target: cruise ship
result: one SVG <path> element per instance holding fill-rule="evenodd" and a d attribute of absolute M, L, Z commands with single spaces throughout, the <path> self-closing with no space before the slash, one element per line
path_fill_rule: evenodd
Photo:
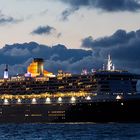
<path fill-rule="evenodd" d="M 44 60 L 41 58 L 34 58 L 32 62 L 27 69 L 27 73 L 20 75 L 13 76 L 9 77 L 8 70 L 8 64 L 4 71 L 4 75 L 3 79 L 0 79 L 0 122 L 3 123 L 15 122 L 16 123 L 36 123 L 49 122 L 47 123 L 56 122 L 140 122 L 140 95 L 137 91 L 136 85 L 138 80 L 140 79 L 140 75 L 131 73 L 127 71 L 121 70 L 116 70 L 111 58 L 108 54 L 108 60 L 106 65 L 104 65 L 102 70 L 92 70 L 92 72 L 88 72 L 87 70 L 83 70 L 81 74 L 74 74 L 66 72 L 60 71 L 56 75 L 44 69 Z"/>

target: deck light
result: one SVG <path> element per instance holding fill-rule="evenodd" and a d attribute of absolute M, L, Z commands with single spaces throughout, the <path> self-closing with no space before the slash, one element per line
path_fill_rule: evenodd
<path fill-rule="evenodd" d="M 32 103 L 36 103 L 36 99 L 34 97 L 32 100 Z"/>
<path fill-rule="evenodd" d="M 20 103 L 21 103 L 21 99 L 18 99 L 17 102 Z"/>
<path fill-rule="evenodd" d="M 58 99 L 59 102 L 62 102 L 62 98 L 60 96 Z"/>
<path fill-rule="evenodd" d="M 119 100 L 123 98 L 119 95 L 117 95 L 116 100 Z"/>
<path fill-rule="evenodd" d="M 91 98 L 92 97 L 88 96 L 87 95 L 86 100 L 91 100 Z"/>
<path fill-rule="evenodd" d="M 47 103 L 51 101 L 49 97 L 47 97 L 46 100 Z"/>
<path fill-rule="evenodd" d="M 71 101 L 74 102 L 76 101 L 76 98 L 75 97 L 71 97 Z"/>
<path fill-rule="evenodd" d="M 8 99 L 4 99 L 4 104 L 8 104 L 8 102 L 9 104 Z"/>

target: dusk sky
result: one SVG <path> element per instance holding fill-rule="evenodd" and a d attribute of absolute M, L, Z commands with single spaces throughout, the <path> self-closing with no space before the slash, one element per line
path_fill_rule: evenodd
<path fill-rule="evenodd" d="M 0 64 L 1 76 L 6 63 L 9 64 L 10 72 L 13 73 L 25 72 L 28 65 L 34 57 L 41 57 L 45 59 L 45 67 L 47 70 L 55 72 L 60 69 L 73 72 L 80 72 L 84 68 L 90 69 L 95 68 L 101 68 L 106 59 L 108 54 L 111 54 L 113 61 L 118 69 L 120 68 L 129 70 L 133 72 L 140 72 L 140 4 L 140 0 L 0 0 L 0 57 Z"/>
<path fill-rule="evenodd" d="M 136 0 L 0 0 L 0 47 L 2 47 L 6 44 L 21 43 L 33 41 L 43 44 L 46 44 L 51 46 L 60 43 L 65 45 L 69 48 L 80 48 L 82 39 L 91 36 L 95 39 L 106 36 L 109 36 L 119 29 L 127 30 L 127 32 L 131 31 L 135 31 L 139 29 L 140 21 L 140 1 Z M 40 28 L 40 33 L 34 31 L 39 31 Z"/>

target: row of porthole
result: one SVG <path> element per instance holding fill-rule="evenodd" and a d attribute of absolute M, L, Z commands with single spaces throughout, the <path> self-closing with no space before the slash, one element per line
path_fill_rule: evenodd
<path fill-rule="evenodd" d="M 51 98 L 47 97 L 49 98 L 46 98 L 45 102 L 48 103 L 52 102 L 51 101 Z M 75 102 L 76 101 L 76 97 L 71 97 L 70 100 L 71 102 Z M 34 97 L 32 100 L 31 98 L 31 103 L 36 103 L 37 101 L 36 97 L 35 99 Z M 4 99 L 3 102 L 4 104 L 8 104 L 9 102 L 9 100 L 8 99 Z M 59 102 L 62 102 L 63 101 L 62 97 L 60 97 L 56 100 Z M 92 97 L 88 96 L 84 98 L 87 100 L 91 100 L 91 98 Z M 22 99 L 17 99 L 17 103 L 22 103 Z"/>

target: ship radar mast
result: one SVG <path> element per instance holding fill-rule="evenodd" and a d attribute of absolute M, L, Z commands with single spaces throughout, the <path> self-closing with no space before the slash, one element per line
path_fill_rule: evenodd
<path fill-rule="evenodd" d="M 114 71 L 115 70 L 115 66 L 112 62 L 112 60 L 110 54 L 108 56 L 107 67 L 107 71 Z"/>

